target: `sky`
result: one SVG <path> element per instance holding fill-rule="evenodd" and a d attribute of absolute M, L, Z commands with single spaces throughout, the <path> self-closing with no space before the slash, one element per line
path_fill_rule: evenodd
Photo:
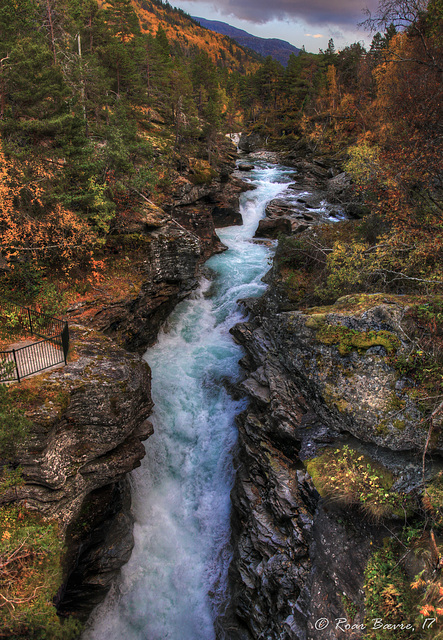
<path fill-rule="evenodd" d="M 300 48 L 304 45 L 306 50 L 313 53 L 318 53 L 319 49 L 326 49 L 331 37 L 334 41 L 336 49 L 340 49 L 359 40 L 368 46 L 373 38 L 364 29 L 356 27 L 364 18 L 363 10 L 367 8 L 374 12 L 378 4 L 378 0 L 219 0 L 215 2 L 208 0 L 169 0 L 171 5 L 178 7 L 193 16 L 222 21 L 244 30 L 254 35 L 266 38 L 278 38 L 287 41 Z"/>

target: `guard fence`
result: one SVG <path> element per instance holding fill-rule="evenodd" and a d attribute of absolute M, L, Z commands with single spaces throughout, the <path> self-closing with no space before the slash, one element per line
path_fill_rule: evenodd
<path fill-rule="evenodd" d="M 61 363 L 66 363 L 69 347 L 69 329 L 66 321 L 10 301 L 0 299 L 0 330 L 3 336 L 19 335 L 33 338 L 31 343 L 17 348 L 12 348 L 0 352 L 0 382 L 20 381 L 26 377 Z M 35 337 L 41 339 L 35 341 Z"/>

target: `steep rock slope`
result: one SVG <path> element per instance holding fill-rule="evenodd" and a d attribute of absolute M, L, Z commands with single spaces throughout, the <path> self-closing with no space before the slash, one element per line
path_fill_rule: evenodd
<path fill-rule="evenodd" d="M 363 309 L 353 309 L 352 300 L 343 300 L 324 314 L 280 311 L 278 302 L 269 295 L 251 306 L 251 320 L 232 329 L 234 336 L 245 348 L 247 354 L 242 363 L 249 377 L 241 384 L 251 400 L 250 407 L 239 419 L 239 469 L 233 494 L 235 557 L 232 568 L 237 615 L 248 632 L 237 637 L 252 638 L 265 634 L 267 638 L 337 638 L 332 630 L 315 630 L 315 621 L 320 618 L 347 617 L 343 602 L 343 594 L 359 608 L 360 621 L 363 614 L 363 573 L 373 545 L 386 533 L 357 514 L 343 518 L 320 499 L 308 475 L 304 472 L 302 462 L 319 454 L 326 447 L 351 446 L 395 475 L 397 487 L 409 493 L 420 487 L 422 480 L 421 456 L 427 437 L 427 427 L 418 404 L 407 390 L 408 382 L 389 362 L 386 335 L 390 335 L 400 353 L 406 346 L 400 319 L 404 308 L 400 301 L 385 301 L 369 296 Z M 322 326 L 352 328 L 357 337 L 373 331 L 373 345 L 341 351 L 339 338 L 328 345 L 321 331 Z M 433 447 L 434 452 L 441 451 L 442 437 L 437 435 Z M 430 464 L 428 475 L 436 473 Z"/>
<path fill-rule="evenodd" d="M 411 307 L 415 302 L 404 296 L 377 294 L 347 295 L 329 306 L 301 310 L 289 299 L 277 259 L 266 278 L 270 288 L 260 300 L 244 300 L 250 318 L 232 329 L 233 336 L 247 352 L 241 363 L 246 375 L 240 386 L 249 399 L 249 408 L 238 418 L 239 432 L 236 481 L 232 494 L 234 556 L 230 572 L 233 593 L 232 612 L 229 627 L 232 637 L 241 640 L 265 637 L 269 640 L 336 640 L 344 635 L 334 622 L 340 618 L 355 626 L 348 637 L 363 638 L 368 595 L 365 586 L 367 568 L 375 553 L 388 547 L 404 527 L 406 517 L 421 519 L 423 483 L 439 477 L 443 440 L 441 411 L 433 416 L 431 439 L 429 409 L 421 402 L 416 383 L 401 364 L 419 349 L 411 334 Z M 338 490 L 337 478 L 332 475 L 334 460 L 354 460 L 358 476 L 345 481 L 361 483 L 355 493 Z M 310 163 L 308 191 L 332 192 L 337 171 Z M 405 588 L 427 564 L 414 560 L 404 551 L 392 564 L 405 574 Z M 268 206 L 268 216 L 293 218 L 309 201 L 298 203 L 275 201 Z M 305 180 L 306 161 L 299 169 L 298 180 Z M 386 623 L 392 622 L 392 613 L 386 613 Z M 429 543 L 422 545 L 429 558 Z M 333 204 L 340 209 L 341 201 L 332 199 Z M 424 450 L 433 455 L 424 459 Z"/>
<path fill-rule="evenodd" d="M 56 519 L 66 537 L 67 549 L 64 571 L 65 581 L 57 596 L 60 610 L 85 617 L 96 602 L 102 599 L 122 564 L 128 559 L 133 544 L 130 505 L 126 474 L 138 466 L 146 451 L 142 443 L 153 431 L 148 418 L 152 408 L 149 367 L 138 355 L 130 354 L 101 333 L 82 327 L 71 327 L 72 347 L 68 365 L 26 380 L 16 390 L 16 396 L 31 422 L 30 433 L 17 461 L 22 469 L 24 484 L 8 490 L 1 495 L 1 503 L 16 502 L 21 503 L 49 518 Z M 83 571 L 79 585 L 78 565 L 84 566 L 87 558 L 88 571 Z"/>

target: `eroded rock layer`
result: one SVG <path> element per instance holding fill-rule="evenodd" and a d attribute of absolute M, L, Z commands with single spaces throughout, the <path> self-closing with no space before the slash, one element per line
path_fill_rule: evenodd
<path fill-rule="evenodd" d="M 441 414 L 433 415 L 432 442 L 429 438 L 429 421 L 414 389 L 415 384 L 398 365 L 417 348 L 408 335 L 409 303 L 403 296 L 381 294 L 345 296 L 330 306 L 300 310 L 288 297 L 278 263 L 282 256 L 277 252 L 277 260 L 266 278 L 270 289 L 260 300 L 244 301 L 250 318 L 232 329 L 233 336 L 245 349 L 246 355 L 241 362 L 247 378 L 239 385 L 250 400 L 248 409 L 239 418 L 238 470 L 233 494 L 233 535 L 234 557 L 230 572 L 233 591 L 231 636 L 243 640 L 335 640 L 344 636 L 337 619 L 354 624 L 347 636 L 363 638 L 365 617 L 365 571 L 374 550 L 380 547 L 390 526 L 394 531 L 407 512 L 390 510 L 382 524 L 377 516 L 365 517 L 361 506 L 320 497 L 307 470 L 307 462 L 316 460 L 326 451 L 352 451 L 371 468 L 384 469 L 396 481 L 388 491 L 417 499 L 425 481 L 435 477 L 441 467 L 438 456 L 442 453 Z M 311 226 L 335 217 L 360 215 L 351 200 L 348 177 L 325 163 L 300 158 L 298 149 L 285 163 L 298 169 L 284 196 L 271 201 L 256 236 L 269 236 L 315 233 Z M 427 460 L 423 476 L 423 452 L 432 450 L 435 458 Z"/>
<path fill-rule="evenodd" d="M 343 520 L 339 510 L 333 509 L 319 497 L 304 469 L 303 461 L 312 458 L 327 446 L 351 445 L 390 469 L 397 477 L 397 485 L 412 491 L 421 484 L 421 455 L 427 435 L 426 428 L 417 428 L 422 418 L 418 404 L 407 392 L 407 380 L 398 373 L 389 360 L 390 345 L 394 344 L 399 354 L 407 347 L 401 323 L 405 308 L 399 299 L 368 296 L 359 307 L 351 296 L 341 300 L 323 314 L 282 311 L 274 287 L 262 300 L 250 303 L 250 320 L 235 327 L 232 332 L 236 340 L 244 346 L 247 355 L 241 362 L 248 376 L 241 386 L 250 399 L 249 409 L 239 418 L 238 474 L 233 494 L 235 555 L 231 570 L 239 638 L 296 639 L 339 638 L 341 631 L 330 627 L 321 631 L 314 626 L 317 619 L 347 617 L 345 604 L 348 600 L 360 608 L 357 619 L 363 620 L 363 586 L 364 570 L 373 545 L 385 534 L 382 527 L 372 524 L 357 511 Z M 341 341 L 350 327 L 354 337 L 371 336 L 371 344 L 343 348 Z M 433 445 L 435 452 L 441 448 L 442 440 L 440 435 Z M 329 328 L 340 329 L 331 341 Z"/>

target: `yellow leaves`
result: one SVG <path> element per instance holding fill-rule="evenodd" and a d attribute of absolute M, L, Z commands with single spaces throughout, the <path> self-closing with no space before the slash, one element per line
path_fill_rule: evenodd
<path fill-rule="evenodd" d="M 426 582 L 421 578 L 418 578 L 417 580 L 411 583 L 411 589 L 416 590 L 425 586 L 426 586 Z"/>
<path fill-rule="evenodd" d="M 397 610 L 401 610 L 402 608 L 401 595 L 398 589 L 392 584 L 388 584 L 381 592 L 381 595 L 383 599 L 383 607 L 387 613 L 392 613 Z"/>
<path fill-rule="evenodd" d="M 9 261 L 12 269 L 17 262 L 32 261 L 39 270 L 44 265 L 50 265 L 52 269 L 68 275 L 81 267 L 91 268 L 93 280 L 99 279 L 102 263 L 93 259 L 93 249 L 98 245 L 98 239 L 88 224 L 77 215 L 60 204 L 49 207 L 45 206 L 43 199 L 46 181 L 54 174 L 52 168 L 48 169 L 44 162 L 37 165 L 30 160 L 20 164 L 7 161 L 4 155 L 0 141 L 0 241 L 4 258 Z M 95 184 L 89 184 L 96 206 L 105 209 L 103 188 Z M 23 209 L 15 200 L 24 190 L 26 194 L 27 208 Z M 102 214 L 102 229 L 106 232 L 109 227 L 110 215 Z"/>
<path fill-rule="evenodd" d="M 345 165 L 346 171 L 350 173 L 355 183 L 360 186 L 368 185 L 373 180 L 381 175 L 380 154 L 380 148 L 376 145 L 372 145 L 365 142 L 352 146 L 348 149 L 349 159 Z"/>

